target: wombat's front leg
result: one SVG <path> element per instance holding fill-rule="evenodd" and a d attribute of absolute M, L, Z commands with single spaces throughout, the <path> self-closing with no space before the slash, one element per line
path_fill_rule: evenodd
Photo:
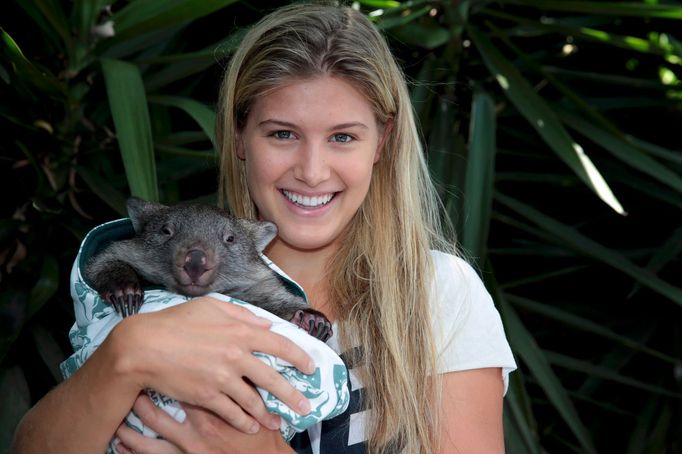
<path fill-rule="evenodd" d="M 131 315 L 137 314 L 143 301 L 143 292 L 139 276 L 131 266 L 121 261 L 115 261 L 108 264 L 95 272 L 90 274 L 90 278 L 94 287 L 105 301 L 113 306 L 116 311 L 124 318 Z"/>
<path fill-rule="evenodd" d="M 308 309 L 297 310 L 292 318 L 290 322 L 298 326 L 313 336 L 324 342 L 325 342 L 333 335 L 332 324 L 321 312 L 307 308 Z"/>

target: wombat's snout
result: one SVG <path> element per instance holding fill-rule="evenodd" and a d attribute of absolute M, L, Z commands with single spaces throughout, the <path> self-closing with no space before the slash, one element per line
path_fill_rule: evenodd
<path fill-rule="evenodd" d="M 193 283 L 196 283 L 199 279 L 207 270 L 207 257 L 203 250 L 194 249 L 189 251 L 185 257 L 184 265 L 183 268 L 191 279 Z"/>

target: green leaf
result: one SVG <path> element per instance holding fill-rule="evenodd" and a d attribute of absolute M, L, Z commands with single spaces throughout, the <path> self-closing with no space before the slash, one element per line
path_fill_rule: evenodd
<path fill-rule="evenodd" d="M 90 167 L 78 166 L 77 169 L 79 175 L 92 191 L 96 195 L 117 213 L 123 216 L 127 216 L 126 200 L 127 200 L 126 196 L 112 185 L 108 180 L 94 173 Z"/>
<path fill-rule="evenodd" d="M 587 256 L 592 257 L 630 276 L 641 284 L 682 306 L 682 290 L 664 281 L 651 272 L 636 265 L 623 256 L 588 238 L 572 227 L 567 226 L 514 199 L 497 192 L 495 196 L 495 200 L 531 221 L 553 235 L 563 244 L 574 249 Z"/>
<path fill-rule="evenodd" d="M 69 60 L 73 59 L 75 53 L 74 42 L 71 33 L 71 28 L 64 11 L 60 3 L 54 0 L 32 0 L 50 24 L 57 32 L 63 41 L 67 50 Z"/>
<path fill-rule="evenodd" d="M 28 384 L 23 372 L 17 365 L 13 367 L 0 369 L 0 447 L 5 452 L 9 452 L 9 448 L 11 444 L 16 427 L 23 416 L 30 408 L 30 394 Z"/>
<path fill-rule="evenodd" d="M 27 294 L 27 290 L 10 287 L 0 290 L 0 364 L 16 339 L 26 318 Z"/>
<path fill-rule="evenodd" d="M 665 242 L 662 246 L 659 246 L 645 267 L 653 273 L 656 273 L 662 269 L 669 263 L 675 261 L 682 253 L 682 226 L 674 231 L 672 235 Z M 637 282 L 628 296 L 631 297 L 642 287 Z"/>
<path fill-rule="evenodd" d="M 539 21 L 492 10 L 486 8 L 485 13 L 491 16 L 517 22 L 530 30 L 525 34 L 530 35 L 544 33 L 557 33 L 562 35 L 569 36 L 573 39 L 580 39 L 604 44 L 642 53 L 662 56 L 668 63 L 677 64 L 682 63 L 682 50 L 671 43 L 670 39 L 664 40 L 645 40 L 636 36 L 619 35 L 599 29 L 591 28 L 581 24 L 573 24 L 565 25 L 559 20 L 549 20 Z"/>
<path fill-rule="evenodd" d="M 235 2 L 237 0 L 147 0 L 130 3 L 112 16 L 117 34 L 127 38 L 152 31 L 172 27 L 192 21 L 219 10 Z"/>
<path fill-rule="evenodd" d="M 215 136 L 216 114 L 212 109 L 201 103 L 192 99 L 173 96 L 151 96 L 149 99 L 150 102 L 162 105 L 175 107 L 184 111 L 192 117 L 199 125 L 213 145 L 216 150 Z"/>
<path fill-rule="evenodd" d="M 500 0 L 499 3 L 521 5 L 536 8 L 543 11 L 556 11 L 573 12 L 583 14 L 599 14 L 611 16 L 633 16 L 639 18 L 645 17 L 654 18 L 682 19 L 682 7 L 671 5 L 653 3 L 635 2 L 569 1 L 564 0 L 560 1 L 552 0 Z"/>
<path fill-rule="evenodd" d="M 168 55 L 151 58 L 138 59 L 138 63 L 153 64 L 164 64 L 161 70 L 146 77 L 145 78 L 145 87 L 151 92 L 183 78 L 200 73 L 206 69 L 226 59 L 232 54 L 239 44 L 248 30 L 245 28 L 232 33 L 228 38 L 201 51 L 183 54 Z"/>
<path fill-rule="evenodd" d="M 107 3 L 111 3 L 107 0 L 74 0 L 74 5 L 72 11 L 72 22 L 76 27 L 80 42 L 89 42 L 91 31 L 96 24 L 97 19 L 101 11 Z"/>
<path fill-rule="evenodd" d="M 462 246 L 472 255 L 478 259 L 479 265 L 485 262 L 486 248 L 492 203 L 496 147 L 496 120 L 495 105 L 490 95 L 480 88 L 476 88 L 474 94 L 469 136 L 470 140 L 466 168 L 466 178 L 464 194 L 464 220 L 461 235 Z"/>
<path fill-rule="evenodd" d="M 505 291 L 507 291 L 512 288 L 526 285 L 534 283 L 538 283 L 547 281 L 553 278 L 571 274 L 578 271 L 582 271 L 589 267 L 589 265 L 579 265 L 563 268 L 559 267 L 543 273 L 537 273 L 522 277 L 512 280 L 508 280 L 502 284 L 500 284 L 500 288 Z M 511 299 L 511 294 L 507 297 Z"/>
<path fill-rule="evenodd" d="M 15 3 L 22 8 L 31 20 L 37 25 L 46 41 L 45 44 L 51 44 L 56 49 L 63 51 L 64 47 L 64 43 L 60 36 L 44 15 L 43 15 L 35 2 L 30 0 L 25 0 L 16 2 Z"/>
<path fill-rule="evenodd" d="M 59 286 L 59 266 L 55 257 L 46 254 L 41 268 L 38 279 L 34 287 L 30 291 L 27 310 L 27 319 L 35 314 L 56 292 Z"/>
<path fill-rule="evenodd" d="M 649 348 L 641 342 L 622 335 L 617 334 L 607 327 L 602 323 L 597 323 L 571 313 L 549 304 L 543 304 L 530 299 L 514 295 L 506 294 L 507 300 L 514 305 L 524 309 L 538 314 L 581 331 L 587 332 L 618 343 L 630 349 L 647 354 L 664 361 L 677 365 L 682 366 L 682 360 Z"/>
<path fill-rule="evenodd" d="M 216 157 L 214 150 L 199 151 L 180 147 L 161 144 L 157 144 L 155 147 L 157 151 L 164 154 L 178 157 L 191 158 L 191 159 L 206 162 L 211 162 L 215 163 Z"/>
<path fill-rule="evenodd" d="M 94 53 L 105 58 L 120 59 L 135 53 L 149 51 L 153 49 L 160 51 L 162 47 L 175 37 L 177 37 L 186 25 L 185 23 L 177 26 L 166 29 L 154 30 L 131 37 L 119 35 L 103 40 L 98 41 L 94 51 Z"/>
<path fill-rule="evenodd" d="M 561 159 L 608 205 L 621 215 L 625 213 L 620 203 L 613 194 L 609 186 L 580 145 L 575 142 L 570 136 L 554 113 L 517 69 L 496 50 L 487 35 L 470 26 L 468 30 L 472 39 L 482 56 L 487 67 L 491 71 L 508 98 L 557 155 Z"/>
<path fill-rule="evenodd" d="M 31 330 L 31 333 L 36 344 L 36 348 L 43 361 L 49 370 L 56 383 L 62 382 L 63 378 L 58 365 L 68 357 L 62 351 L 53 336 L 40 324 L 34 324 Z"/>
<path fill-rule="evenodd" d="M 666 447 L 669 443 L 665 432 L 676 426 L 670 422 L 673 417 L 671 409 L 672 405 L 668 403 L 669 399 L 657 398 L 650 398 L 646 400 L 642 413 L 637 415 L 637 423 L 632 433 L 629 437 L 627 454 L 657 454 L 666 452 Z"/>
<path fill-rule="evenodd" d="M 5 60 L 11 64 L 15 74 L 20 82 L 25 84 L 37 92 L 33 96 L 41 96 L 45 95 L 60 101 L 66 98 L 66 91 L 64 85 L 48 71 L 33 64 L 27 59 L 15 41 L 4 30 L 0 29 L 0 38 L 1 54 Z"/>
<path fill-rule="evenodd" d="M 655 200 L 659 200 L 668 204 L 676 210 L 682 209 L 682 200 L 677 192 L 673 191 L 648 177 L 647 177 L 618 161 L 611 161 L 605 160 L 601 165 L 609 175 L 610 180 L 633 189 L 639 193 Z"/>
<path fill-rule="evenodd" d="M 145 93 L 141 76 L 137 67 L 133 64 L 111 59 L 102 59 L 102 65 L 109 102 L 127 178 L 132 195 L 151 201 L 159 201 L 155 163 L 150 122 Z"/>
<path fill-rule="evenodd" d="M 488 285 L 495 298 L 505 323 L 505 329 L 513 351 L 523 360 L 538 384 L 543 390 L 554 407 L 569 427 L 585 452 L 592 453 L 597 453 L 589 433 L 583 424 L 572 402 L 567 396 L 567 392 L 552 369 L 549 362 L 526 327 L 522 323 L 515 311 L 506 301 L 504 297 L 494 285 Z"/>
<path fill-rule="evenodd" d="M 203 172 L 211 171 L 215 169 L 215 157 L 212 161 L 205 159 L 196 159 L 176 158 L 171 157 L 159 161 L 158 172 L 165 190 L 172 184 L 176 183 L 182 180 L 202 173 Z M 215 191 L 215 188 L 211 188 L 211 185 L 206 185 L 205 191 Z"/>
<path fill-rule="evenodd" d="M 631 144 L 655 157 L 666 160 L 677 165 L 682 165 L 682 154 L 668 149 L 658 145 L 647 142 L 629 135 L 625 135 L 625 140 Z"/>
<path fill-rule="evenodd" d="M 447 43 L 451 38 L 451 34 L 449 30 L 432 23 L 424 24 L 417 22 L 411 22 L 402 26 L 391 29 L 391 33 L 397 37 L 400 41 L 429 50 L 434 49 Z"/>
<path fill-rule="evenodd" d="M 432 8 L 432 7 L 428 5 L 410 13 L 404 16 L 400 15 L 396 17 L 390 17 L 379 16 L 377 23 L 377 27 L 381 30 L 388 30 L 408 24 L 423 16 L 427 15 Z"/>
<path fill-rule="evenodd" d="M 645 79 L 641 78 L 629 77 L 618 74 L 606 74 L 595 72 L 573 70 L 552 66 L 542 66 L 542 73 L 561 76 L 562 79 L 571 79 L 577 81 L 587 81 L 607 86 L 611 86 L 618 85 L 632 89 L 642 89 L 662 91 L 669 89 L 658 80 Z"/>
<path fill-rule="evenodd" d="M 661 387 L 651 385 L 621 374 L 608 367 L 604 367 L 596 365 L 590 362 L 574 358 L 555 352 L 545 350 L 544 355 L 552 364 L 575 371 L 582 372 L 593 378 L 619 383 L 631 387 L 643 390 L 651 393 L 679 399 L 682 399 L 682 394 L 674 392 Z"/>
<path fill-rule="evenodd" d="M 669 186 L 679 192 L 682 192 L 682 177 L 672 171 L 667 167 L 659 163 L 635 147 L 623 140 L 585 120 L 576 115 L 565 111 L 560 111 L 560 117 L 564 122 L 608 151 L 614 156 L 619 159 L 640 171 Z"/>
<path fill-rule="evenodd" d="M 434 118 L 429 138 L 428 159 L 428 165 L 430 173 L 439 190 L 439 194 L 445 206 L 447 218 L 453 226 L 458 226 L 461 213 L 461 204 L 462 200 L 461 191 L 464 186 L 465 168 L 461 163 L 465 161 L 466 145 L 463 137 L 459 134 L 453 134 L 453 127 L 455 123 L 456 110 L 454 104 L 442 99 L 437 102 L 439 115 Z"/>
<path fill-rule="evenodd" d="M 359 0 L 360 4 L 368 7 L 375 8 L 392 9 L 400 6 L 401 4 L 400 2 L 393 0 Z"/>
<path fill-rule="evenodd" d="M 523 385 L 523 372 L 518 369 L 509 375 L 509 388 L 504 400 L 505 408 L 504 414 L 505 420 L 504 429 L 506 434 L 510 434 L 512 427 L 515 434 L 515 439 L 512 444 L 505 442 L 508 454 L 518 453 L 523 454 L 529 453 L 534 454 L 539 454 L 543 451 L 538 440 L 537 429 L 537 425 L 534 419 L 530 405 L 530 400 Z"/>

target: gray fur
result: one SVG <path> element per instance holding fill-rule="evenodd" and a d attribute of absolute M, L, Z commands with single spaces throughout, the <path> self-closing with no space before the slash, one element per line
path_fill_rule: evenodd
<path fill-rule="evenodd" d="M 277 229 L 273 223 L 238 219 L 217 208 L 203 205 L 189 205 L 170 207 L 132 197 L 128 202 L 128 209 L 136 234 L 134 238 L 113 243 L 89 262 L 85 273 L 95 289 L 108 300 L 115 293 L 136 293 L 141 300 L 141 282 L 129 282 L 135 275 L 152 284 L 159 285 L 177 293 L 189 296 L 197 296 L 212 292 L 219 292 L 254 304 L 286 320 L 291 320 L 298 311 L 313 312 L 303 299 L 290 293 L 270 268 L 262 261 L 259 254 L 276 235 Z M 196 253 L 201 257 L 205 254 L 205 266 L 208 270 L 193 279 L 188 273 L 187 268 L 191 251 L 201 251 Z M 187 286 L 194 280 L 197 286 Z"/>

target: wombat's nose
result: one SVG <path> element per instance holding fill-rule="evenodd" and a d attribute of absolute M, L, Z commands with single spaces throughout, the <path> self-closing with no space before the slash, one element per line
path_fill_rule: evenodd
<path fill-rule="evenodd" d="M 193 282 L 197 281 L 199 277 L 207 271 L 206 265 L 207 263 L 207 259 L 206 255 L 203 251 L 194 249 L 188 252 L 185 259 L 184 269 L 192 280 Z"/>

